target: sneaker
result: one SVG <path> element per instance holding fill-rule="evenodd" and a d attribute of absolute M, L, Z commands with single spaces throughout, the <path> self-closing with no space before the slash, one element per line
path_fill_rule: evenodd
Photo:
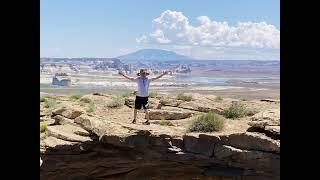
<path fill-rule="evenodd" d="M 135 118 L 132 122 L 134 125 L 136 123 L 136 119 Z"/>
<path fill-rule="evenodd" d="M 145 125 L 150 125 L 150 122 L 148 120 L 143 123 Z"/>

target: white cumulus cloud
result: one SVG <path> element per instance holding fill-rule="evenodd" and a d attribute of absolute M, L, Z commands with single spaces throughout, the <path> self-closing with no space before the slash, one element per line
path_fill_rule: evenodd
<path fill-rule="evenodd" d="M 202 47 L 207 49 L 212 47 L 235 48 L 273 49 L 278 50 L 280 47 L 280 30 L 273 25 L 265 22 L 238 22 L 235 26 L 231 26 L 226 22 L 215 21 L 206 16 L 200 16 L 196 18 L 200 25 L 194 26 L 190 24 L 188 17 L 184 16 L 182 12 L 167 10 L 162 12 L 160 16 L 156 18 L 152 21 L 153 27 L 153 31 L 136 38 L 136 42 L 140 44 L 167 45 L 181 46 Z"/>

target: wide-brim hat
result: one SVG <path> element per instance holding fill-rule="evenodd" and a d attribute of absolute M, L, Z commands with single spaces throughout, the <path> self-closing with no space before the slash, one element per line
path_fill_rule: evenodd
<path fill-rule="evenodd" d="M 140 72 L 136 74 L 138 75 L 136 76 L 140 76 L 141 74 L 145 74 L 146 76 L 150 74 L 151 73 L 149 73 L 143 69 L 140 69 Z"/>

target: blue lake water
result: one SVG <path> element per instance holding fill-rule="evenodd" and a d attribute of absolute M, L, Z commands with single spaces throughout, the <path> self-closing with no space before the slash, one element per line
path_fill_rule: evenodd
<path fill-rule="evenodd" d="M 189 83 L 205 84 L 212 85 L 228 85 L 230 81 L 240 81 L 253 82 L 257 82 L 265 80 L 271 80 L 278 79 L 280 78 L 268 77 L 211 77 L 203 76 L 185 75 L 177 75 L 176 78 L 177 82 L 178 81 Z"/>

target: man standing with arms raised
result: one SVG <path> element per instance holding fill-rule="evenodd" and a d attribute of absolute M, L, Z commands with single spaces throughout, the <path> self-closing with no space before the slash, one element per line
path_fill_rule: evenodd
<path fill-rule="evenodd" d="M 148 106 L 149 86 L 150 82 L 158 79 L 167 74 L 169 73 L 166 70 L 164 73 L 157 77 L 149 79 L 147 76 L 150 74 L 141 68 L 139 73 L 137 73 L 137 76 L 139 76 L 135 78 L 127 76 L 124 73 L 119 70 L 119 72 L 118 73 L 126 78 L 137 83 L 138 89 L 135 101 L 134 116 L 132 123 L 136 123 L 137 114 L 137 110 L 143 108 L 145 112 L 146 121 L 142 124 L 150 125 L 149 118 Z"/>

